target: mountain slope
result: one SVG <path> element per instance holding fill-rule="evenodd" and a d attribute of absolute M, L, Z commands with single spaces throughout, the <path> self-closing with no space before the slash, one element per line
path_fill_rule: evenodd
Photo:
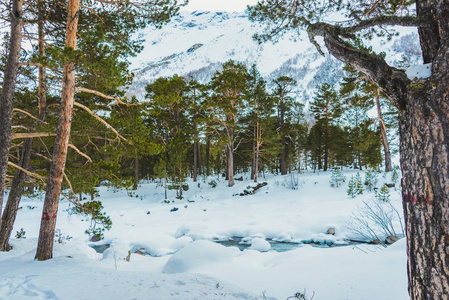
<path fill-rule="evenodd" d="M 230 59 L 245 63 L 249 68 L 253 63 L 257 65 L 261 73 L 269 82 L 279 76 L 284 75 L 290 76 L 296 79 L 298 83 L 296 90 L 302 97 L 302 101 L 306 101 L 312 94 L 316 86 L 325 82 L 336 84 L 343 75 L 341 68 L 342 64 L 329 55 L 325 57 L 320 56 L 308 39 L 305 32 L 300 33 L 299 38 L 293 39 L 293 35 L 281 37 L 276 44 L 268 43 L 259 45 L 251 37 L 262 30 L 262 26 L 250 22 L 243 13 L 196 11 L 194 12 L 182 12 L 161 30 L 156 30 L 149 28 L 142 32 L 141 36 L 145 39 L 145 50 L 137 57 L 132 59 L 132 66 L 135 70 L 135 79 L 128 92 L 128 96 L 136 95 L 140 98 L 144 96 L 144 87 L 159 77 L 171 76 L 175 74 L 191 77 L 201 82 L 207 82 L 216 71 L 220 69 L 222 63 Z M 418 37 L 414 30 L 405 28 L 400 31 L 401 35 L 390 42 L 377 39 L 372 42 L 374 50 L 389 49 L 388 55 L 391 62 L 398 64 L 404 54 L 409 62 L 418 62 L 420 54 L 418 44 Z"/>

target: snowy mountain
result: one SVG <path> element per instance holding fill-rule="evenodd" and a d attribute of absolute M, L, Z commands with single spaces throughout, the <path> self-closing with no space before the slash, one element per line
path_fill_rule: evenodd
<path fill-rule="evenodd" d="M 249 67 L 253 64 L 257 65 L 261 73 L 268 82 L 282 75 L 290 76 L 296 79 L 298 83 L 296 90 L 304 102 L 312 95 L 315 87 L 325 82 L 334 83 L 338 82 L 343 75 L 340 67 L 342 63 L 330 56 L 322 57 L 309 41 L 305 32 L 300 33 L 300 36 L 284 36 L 276 44 L 268 43 L 260 45 L 252 39 L 253 34 L 262 31 L 262 25 L 251 23 L 243 13 L 195 11 L 193 12 L 182 12 L 161 30 L 149 28 L 139 34 L 145 41 L 143 52 L 131 60 L 135 75 L 135 79 L 128 92 L 128 96 L 136 95 L 143 98 L 145 86 L 160 77 L 171 76 L 175 74 L 191 77 L 201 82 L 207 82 L 220 67 L 222 63 L 230 59 L 244 63 Z M 388 56 L 391 62 L 398 64 L 404 54 L 408 62 L 417 63 L 420 54 L 417 34 L 411 29 L 404 28 L 400 30 L 400 35 L 391 41 L 384 41 L 377 39 L 372 42 L 373 49 L 379 51 L 389 50 Z"/>

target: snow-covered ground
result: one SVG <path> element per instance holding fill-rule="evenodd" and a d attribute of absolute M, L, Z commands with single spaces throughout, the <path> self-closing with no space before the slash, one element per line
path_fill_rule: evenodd
<path fill-rule="evenodd" d="M 295 242 L 307 240 L 322 243 L 344 244 L 347 239 L 358 238 L 347 228 L 352 216 L 365 201 L 374 198 L 374 192 L 367 192 L 354 198 L 347 196 L 346 187 L 330 188 L 330 172 L 300 174 L 298 190 L 289 189 L 293 177 L 271 175 L 266 178 L 268 185 L 259 189 L 255 195 L 234 196 L 253 184 L 246 176 L 232 188 L 226 187 L 226 182 L 221 177 L 211 177 L 198 183 L 189 182 L 190 187 L 183 200 L 176 200 L 174 191 L 169 191 L 170 204 L 164 203 L 164 189 L 159 183 L 142 183 L 137 191 L 130 192 L 104 187 L 99 188 L 100 199 L 113 222 L 112 230 L 105 232 L 105 239 L 99 243 L 112 245 L 102 254 L 96 253 L 89 245 L 88 237 L 84 232 L 91 222 L 86 217 L 68 214 L 69 204 L 63 200 L 60 205 L 57 226 L 60 237 L 72 237 L 61 244 L 55 243 L 54 259 L 44 262 L 33 261 L 42 206 L 42 199 L 24 199 L 13 233 L 23 228 L 26 232 L 26 239 L 12 239 L 13 250 L 7 253 L 0 253 L 0 299 L 238 299 L 286 299 L 296 293 L 306 293 L 306 299 L 343 300 L 408 299 L 406 273 L 405 238 L 386 248 L 379 245 L 349 245 L 338 247 L 317 247 L 300 243 L 296 249 L 285 252 L 272 251 L 266 239 Z M 225 240 L 230 237 L 239 237 L 253 245 L 242 251 L 235 247 L 226 247 L 212 240 Z M 401 204 L 399 192 L 390 188 L 392 204 L 400 210 Z M 348 178 L 358 172 L 351 170 L 344 173 Z M 214 179 L 218 184 L 215 189 L 207 183 Z M 330 227 L 335 229 L 335 235 L 325 234 Z M 380 182 L 389 181 L 390 174 L 386 179 L 379 176 Z M 129 262 L 125 260 L 130 250 L 131 254 Z M 148 255 L 138 255 L 137 250 Z"/>

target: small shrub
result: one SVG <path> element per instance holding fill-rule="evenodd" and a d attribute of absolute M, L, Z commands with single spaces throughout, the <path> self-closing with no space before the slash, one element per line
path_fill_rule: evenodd
<path fill-rule="evenodd" d="M 399 167 L 397 166 L 395 166 L 392 171 L 391 176 L 391 181 L 396 184 L 400 176 L 399 169 Z"/>
<path fill-rule="evenodd" d="M 368 187 L 369 191 L 372 191 L 375 186 L 376 188 L 378 181 L 378 172 L 374 169 L 368 169 L 365 174 L 365 185 Z"/>
<path fill-rule="evenodd" d="M 68 235 L 63 235 L 60 229 L 57 229 L 55 232 L 55 241 L 60 244 L 64 244 L 68 241 L 72 239 L 72 237 Z"/>
<path fill-rule="evenodd" d="M 112 226 L 112 222 L 109 216 L 106 215 L 106 213 L 102 212 L 103 207 L 100 201 L 91 201 L 83 203 L 82 205 L 77 205 L 71 209 L 72 213 L 83 215 L 89 217 L 91 221 L 89 228 L 85 232 L 90 235 L 95 236 L 100 241 L 103 237 L 103 232 L 106 230 L 110 230 Z"/>
<path fill-rule="evenodd" d="M 356 176 L 351 176 L 350 181 L 349 179 L 347 193 L 351 198 L 355 198 L 358 195 L 363 194 L 364 190 L 363 185 L 361 179 L 361 177 L 359 173 L 357 173 Z"/>
<path fill-rule="evenodd" d="M 378 200 L 386 202 L 390 200 L 389 197 L 390 197 L 390 193 L 388 188 L 387 185 L 383 185 L 379 191 L 376 191 L 376 195 L 375 196 Z"/>
<path fill-rule="evenodd" d="M 16 239 L 26 239 L 26 233 L 22 227 L 20 230 L 16 232 L 16 236 L 15 234 Z"/>
<path fill-rule="evenodd" d="M 332 173 L 330 182 L 330 186 L 339 188 L 338 187 L 342 186 L 343 182 L 347 181 L 346 180 L 346 178 L 339 167 L 335 167 L 332 169 Z"/>
<path fill-rule="evenodd" d="M 217 182 L 214 180 L 209 181 L 208 183 L 212 188 L 216 188 L 217 186 Z"/>
<path fill-rule="evenodd" d="M 372 241 L 377 240 L 382 242 L 388 237 L 396 237 L 398 238 L 404 236 L 403 218 L 400 212 L 389 202 L 380 201 L 376 199 L 371 199 L 373 200 L 363 202 L 363 204 L 356 213 L 353 213 L 351 220 L 348 226 L 349 229 L 363 239 L 367 241 Z M 401 233 L 397 232 L 400 227 Z"/>

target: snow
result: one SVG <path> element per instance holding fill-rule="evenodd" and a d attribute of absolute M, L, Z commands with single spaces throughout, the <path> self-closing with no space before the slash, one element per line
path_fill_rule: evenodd
<path fill-rule="evenodd" d="M 169 274 L 176 273 L 181 273 L 203 266 L 223 262 L 223 261 L 227 262 L 232 260 L 232 249 L 223 246 L 210 241 L 200 240 L 191 243 L 173 255 L 167 262 L 162 271 Z"/>
<path fill-rule="evenodd" d="M 432 74 L 432 65 L 433 64 L 429 63 L 428 64 L 418 65 L 413 65 L 409 67 L 406 71 L 406 73 L 407 77 L 411 80 L 420 79 L 424 79 L 429 78 Z"/>
<path fill-rule="evenodd" d="M 170 204 L 164 203 L 164 188 L 157 182 L 142 182 L 135 194 L 105 186 L 98 189 L 105 211 L 113 221 L 112 230 L 105 232 L 105 240 L 94 244 L 109 244 L 110 248 L 102 254 L 94 251 L 84 232 L 91 222 L 84 217 L 67 214 L 68 203 L 64 200 L 60 203 L 57 225 L 63 238 L 63 244 L 55 243 L 54 259 L 44 262 L 34 261 L 40 217 L 43 203 L 41 198 L 23 199 L 13 233 L 23 228 L 26 232 L 26 239 L 12 239 L 13 251 L 0 254 L 0 299 L 242 299 L 264 299 L 263 294 L 269 299 L 283 299 L 305 290 L 309 298 L 315 292 L 315 299 L 362 299 L 366 300 L 389 299 L 408 299 L 407 288 L 405 242 L 404 238 L 387 248 L 377 245 L 352 245 L 328 247 L 331 243 L 338 245 L 347 244 L 347 240 L 358 237 L 348 227 L 352 213 L 356 213 L 363 202 L 373 198 L 375 192 L 367 192 L 353 199 L 346 196 L 346 187 L 330 188 L 330 172 L 307 172 L 299 175 L 299 190 L 290 189 L 292 177 L 271 175 L 266 178 L 268 185 L 252 196 L 233 196 L 253 184 L 247 174 L 243 174 L 244 182 L 237 181 L 235 187 L 229 188 L 221 177 L 202 178 L 199 183 L 188 182 L 190 187 L 183 200 L 175 199 L 176 191 L 169 191 Z M 270 244 L 272 239 L 281 242 L 314 242 L 324 245 L 320 248 L 305 244 L 296 244 L 296 249 L 285 252 L 276 252 Z M 241 251 L 236 247 L 226 247 L 213 241 L 225 241 L 233 237 L 241 237 L 248 249 Z M 399 190 L 390 189 L 392 205 L 401 209 Z M 215 189 L 206 183 L 213 179 L 219 184 Z M 379 186 L 389 180 L 389 174 L 386 179 L 379 175 Z M 335 235 L 325 234 L 330 227 L 335 228 Z M 346 170 L 347 178 L 359 171 Z M 180 210 L 171 213 L 173 206 Z"/>

